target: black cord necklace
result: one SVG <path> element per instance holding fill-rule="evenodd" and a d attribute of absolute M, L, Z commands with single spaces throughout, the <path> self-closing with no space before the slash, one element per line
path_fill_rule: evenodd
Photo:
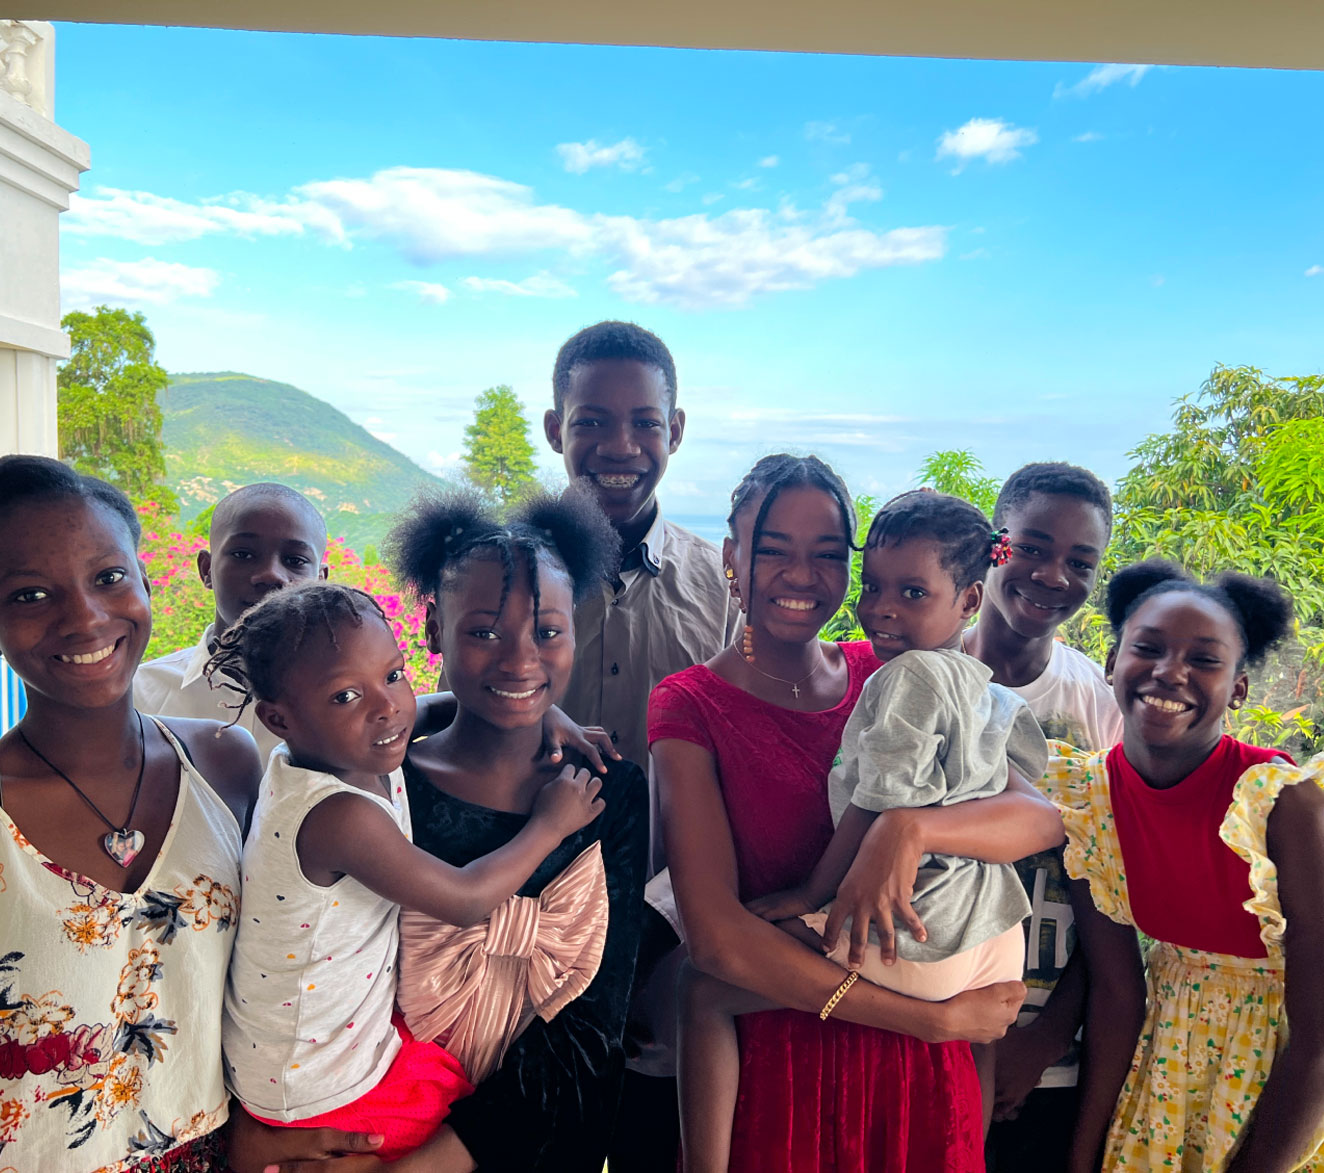
<path fill-rule="evenodd" d="M 137 713 L 140 749 L 140 765 L 128 816 L 123 827 L 117 827 L 73 780 L 39 751 L 26 736 L 21 728 L 16 731 L 29 750 L 52 771 L 63 779 L 110 829 L 102 841 L 105 850 L 112 860 L 122 868 L 127 869 L 142 850 L 145 840 L 144 832 L 131 828 L 145 773 L 145 737 L 141 713 Z"/>

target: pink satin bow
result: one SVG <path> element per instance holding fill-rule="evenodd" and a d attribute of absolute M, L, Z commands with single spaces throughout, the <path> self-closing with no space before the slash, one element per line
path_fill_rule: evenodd
<path fill-rule="evenodd" d="M 415 1039 L 437 1041 L 461 1062 L 469 1079 L 476 1085 L 497 1069 L 507 1048 L 536 1015 L 548 1021 L 589 986 L 601 963 L 608 922 L 608 899 L 600 843 L 594 842 L 535 898 L 512 896 L 484 921 L 461 929 L 408 910 L 401 912 L 398 1005 Z"/>

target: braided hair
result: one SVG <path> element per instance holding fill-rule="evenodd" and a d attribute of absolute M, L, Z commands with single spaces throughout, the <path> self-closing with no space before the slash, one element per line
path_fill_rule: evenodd
<path fill-rule="evenodd" d="M 1270 578 L 1260 578 L 1235 572 L 1224 572 L 1209 582 L 1199 583 L 1177 564 L 1159 559 L 1152 559 L 1121 569 L 1110 579 L 1106 593 L 1106 612 L 1115 634 L 1119 637 L 1126 622 L 1142 603 L 1157 595 L 1179 591 L 1197 594 L 1213 600 L 1233 618 L 1242 640 L 1243 654 L 1239 666 L 1259 664 L 1292 630 L 1293 604 L 1287 592 Z"/>
<path fill-rule="evenodd" d="M 874 549 L 919 537 L 931 540 L 939 546 L 941 565 L 953 578 L 957 591 L 984 580 L 993 562 L 992 553 L 1001 540 L 1001 534 L 994 534 L 989 521 L 977 507 L 961 498 L 928 490 L 913 490 L 901 494 L 886 503 L 875 516 L 865 542 L 865 549 Z"/>
<path fill-rule="evenodd" d="M 857 520 L 853 502 L 843 480 L 829 465 L 816 456 L 798 456 L 782 453 L 762 457 L 738 484 L 731 496 L 731 509 L 726 521 L 732 540 L 736 539 L 736 520 L 759 495 L 763 495 L 755 515 L 750 548 L 750 576 L 753 580 L 754 568 L 768 515 L 773 504 L 783 490 L 802 487 L 815 488 L 825 493 L 835 501 L 840 514 L 844 538 L 848 548 L 853 549 Z"/>
<path fill-rule="evenodd" d="M 538 493 L 516 506 L 502 523 L 492 508 L 473 492 L 421 493 L 399 517 L 386 542 L 387 561 L 416 597 L 435 600 L 439 605 L 444 594 L 454 589 L 467 564 L 474 559 L 498 560 L 502 565 L 502 590 L 496 608 L 498 615 L 504 610 L 520 562 L 524 564 L 534 602 L 535 624 L 540 604 L 539 569 L 542 562 L 569 579 L 576 603 L 615 569 L 619 556 L 619 537 L 589 492 L 572 487 L 559 497 Z"/>
<path fill-rule="evenodd" d="M 256 700 L 278 701 L 285 675 L 316 633 L 323 633 L 333 648 L 339 648 L 337 632 L 347 624 L 357 628 L 375 616 L 390 628 L 385 615 L 375 598 L 361 590 L 338 583 L 318 580 L 271 591 L 218 637 L 216 649 L 202 670 L 210 683 L 242 694 L 234 720 L 238 720 L 247 706 Z"/>

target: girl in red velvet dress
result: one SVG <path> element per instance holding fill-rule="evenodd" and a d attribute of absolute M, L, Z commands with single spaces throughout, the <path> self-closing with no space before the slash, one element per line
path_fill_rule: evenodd
<path fill-rule="evenodd" d="M 760 461 L 736 490 L 723 557 L 729 577 L 746 613 L 747 641 L 660 683 L 650 702 L 649 731 L 672 873 L 693 966 L 789 1008 L 741 1018 L 741 1081 L 729 1168 L 757 1173 L 965 1173 L 983 1169 L 979 1089 L 967 1043 L 998 1038 L 1014 1019 L 1024 991 L 1018 982 L 968 992 L 943 1004 L 914 1001 L 861 981 L 839 994 L 847 971 L 744 908 L 743 902 L 803 882 L 833 835 L 825 783 L 847 719 L 866 679 L 878 665 L 867 643 L 825 644 L 816 634 L 841 605 L 848 583 L 853 510 L 841 479 L 815 457 L 770 456 Z M 877 819 L 836 898 L 857 910 L 855 923 L 876 922 L 885 938 L 895 909 L 903 913 L 921 854 L 934 850 L 1006 863 L 1061 840 L 1060 822 L 1029 786 L 1021 784 L 994 798 L 947 808 L 890 811 Z M 703 1088 L 682 1085 L 682 1109 Z"/>

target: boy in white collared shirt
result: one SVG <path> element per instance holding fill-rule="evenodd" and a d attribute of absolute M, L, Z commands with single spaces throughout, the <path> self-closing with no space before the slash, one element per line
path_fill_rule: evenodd
<path fill-rule="evenodd" d="M 211 689 L 201 670 L 215 649 L 215 641 L 246 609 L 270 592 L 302 580 L 328 576 L 324 560 L 327 537 L 325 522 L 310 500 L 284 484 L 265 482 L 243 486 L 222 499 L 215 508 L 210 525 L 209 546 L 197 555 L 198 576 L 215 597 L 214 619 L 202 633 L 197 644 L 142 664 L 134 680 L 135 707 L 146 713 L 167 716 L 216 719 L 230 723 L 236 698 L 225 689 Z M 253 734 L 264 762 L 279 740 L 258 721 L 252 706 L 241 714 L 237 722 Z"/>

